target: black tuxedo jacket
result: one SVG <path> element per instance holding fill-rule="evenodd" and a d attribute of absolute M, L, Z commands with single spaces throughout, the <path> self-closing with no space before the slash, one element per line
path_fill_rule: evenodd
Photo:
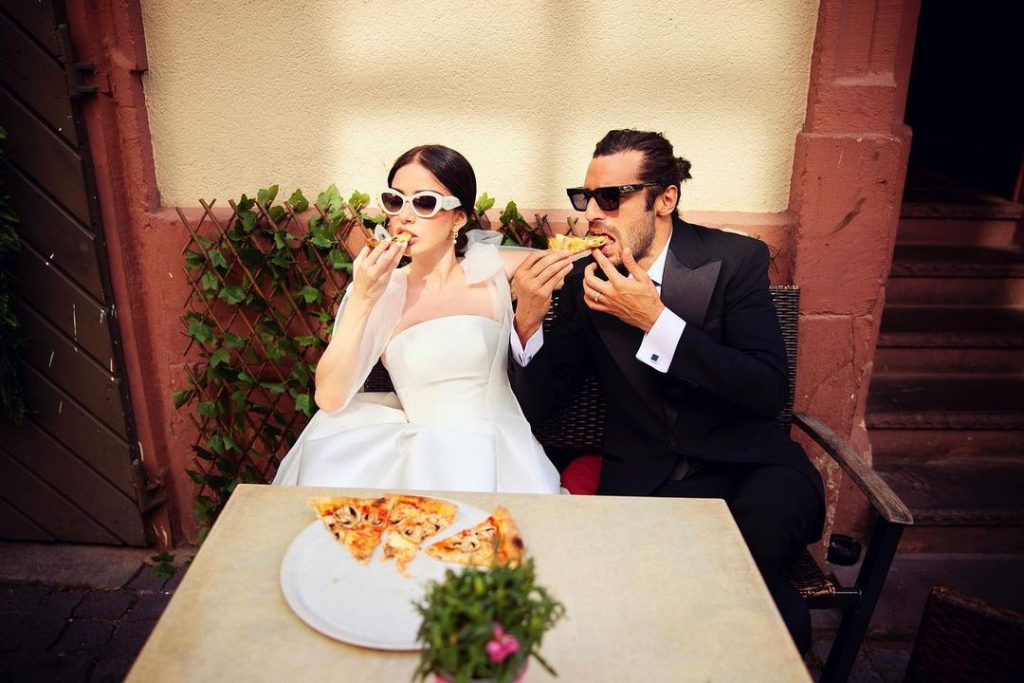
<path fill-rule="evenodd" d="M 675 216 L 662 283 L 662 302 L 687 323 L 667 373 L 661 373 L 636 359 L 644 332 L 606 314 L 592 311 L 583 302 L 582 279 L 586 258 L 567 277 L 560 295 L 558 328 L 545 333 L 543 346 L 525 369 L 512 358 L 509 363 L 511 384 L 530 422 L 540 420 L 563 401 L 584 370 L 593 367 L 605 389 L 608 410 L 605 434 L 605 456 L 598 493 L 646 496 L 665 481 L 680 456 L 720 462 L 785 464 L 805 473 L 824 501 L 821 479 L 804 452 L 774 421 L 788 398 L 787 362 L 783 339 L 769 291 L 767 246 L 761 241 L 736 234 L 689 224 Z"/>

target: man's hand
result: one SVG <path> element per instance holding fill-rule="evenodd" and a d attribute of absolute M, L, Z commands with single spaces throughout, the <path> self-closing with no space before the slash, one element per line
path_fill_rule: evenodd
<path fill-rule="evenodd" d="M 622 253 L 622 261 L 632 278 L 626 277 L 619 273 L 607 258 L 598 250 L 592 251 L 595 262 L 586 267 L 583 282 L 584 299 L 587 306 L 593 310 L 604 312 L 614 316 L 646 333 L 651 329 L 665 307 L 653 282 L 644 270 L 635 262 L 631 250 L 623 246 Z M 607 281 L 602 280 L 596 276 L 596 270 L 599 266 L 607 277 Z"/>
<path fill-rule="evenodd" d="M 541 326 L 550 307 L 552 294 L 572 268 L 571 255 L 566 250 L 558 251 L 541 251 L 530 253 L 517 270 L 512 281 L 513 298 L 517 299 L 514 327 L 521 343 L 525 344 Z"/>

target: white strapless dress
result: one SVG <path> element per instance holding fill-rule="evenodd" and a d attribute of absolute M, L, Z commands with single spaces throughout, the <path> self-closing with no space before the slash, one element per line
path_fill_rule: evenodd
<path fill-rule="evenodd" d="M 502 370 L 508 358 L 508 325 L 480 315 L 455 315 L 420 322 L 398 333 L 387 344 L 383 358 L 397 392 L 393 393 L 360 393 L 341 411 L 331 414 L 318 411 L 281 464 L 273 484 L 425 490 L 543 493 L 559 493 L 559 474 L 535 439 Z"/>

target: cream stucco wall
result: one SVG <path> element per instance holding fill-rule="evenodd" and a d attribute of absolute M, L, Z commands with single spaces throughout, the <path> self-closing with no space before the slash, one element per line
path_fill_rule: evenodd
<path fill-rule="evenodd" d="M 194 206 L 199 197 L 228 199 L 278 181 L 284 192 L 301 186 L 309 195 L 335 181 L 346 194 L 354 188 L 373 193 L 380 189 L 393 158 L 416 143 L 439 142 L 460 150 L 473 162 L 481 191 L 529 207 L 567 208 L 563 187 L 581 184 L 594 143 L 611 127 L 661 130 L 692 163 L 694 179 L 684 187 L 684 206 L 690 210 L 776 212 L 787 208 L 795 137 L 803 124 L 818 0 L 627 1 L 531 0 L 484 2 L 441 0 L 318 2 L 310 0 L 142 0 L 150 70 L 145 81 L 161 203 L 166 206 Z"/>

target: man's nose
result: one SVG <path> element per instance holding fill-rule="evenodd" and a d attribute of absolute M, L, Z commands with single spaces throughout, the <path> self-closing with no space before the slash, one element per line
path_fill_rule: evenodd
<path fill-rule="evenodd" d="M 606 215 L 598 205 L 594 197 L 590 197 L 588 201 L 585 213 L 585 218 L 588 222 L 592 222 L 596 220 L 603 219 Z"/>

